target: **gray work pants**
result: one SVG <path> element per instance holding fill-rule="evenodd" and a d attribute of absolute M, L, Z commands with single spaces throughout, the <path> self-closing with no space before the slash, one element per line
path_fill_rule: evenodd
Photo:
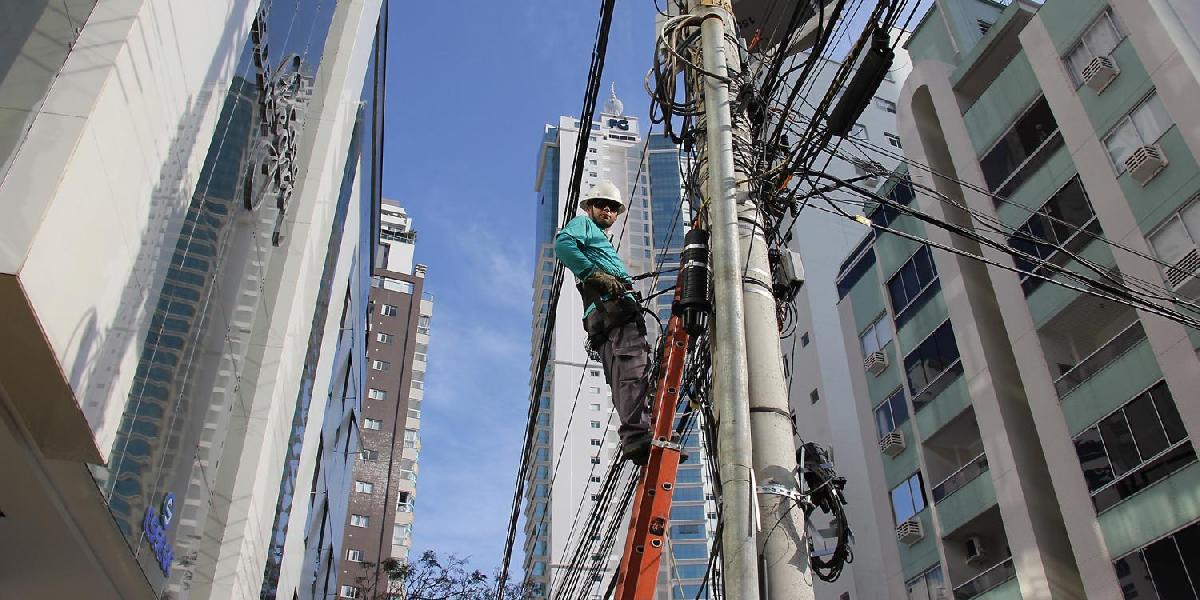
<path fill-rule="evenodd" d="M 606 378 L 611 390 L 613 403 L 621 422 L 618 432 L 623 442 L 634 436 L 649 432 L 650 423 L 647 393 L 650 374 L 646 372 L 650 349 L 645 336 L 634 321 L 611 330 L 608 334 L 608 339 L 599 350 Z"/>

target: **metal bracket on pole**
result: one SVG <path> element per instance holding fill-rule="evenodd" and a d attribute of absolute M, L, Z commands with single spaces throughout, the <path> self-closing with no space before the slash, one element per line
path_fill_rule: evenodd
<path fill-rule="evenodd" d="M 808 499 L 807 495 L 779 484 L 766 484 L 757 487 L 757 493 L 762 494 L 771 494 L 786 497 L 801 503 L 807 503 Z"/>

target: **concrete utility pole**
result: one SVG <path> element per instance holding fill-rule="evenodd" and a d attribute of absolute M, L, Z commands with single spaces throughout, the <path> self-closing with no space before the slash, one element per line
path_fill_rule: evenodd
<path fill-rule="evenodd" d="M 739 53 L 725 36 L 734 33 L 732 8 L 728 0 L 692 0 L 690 13 L 701 20 L 702 68 L 717 77 L 702 74 L 705 140 L 700 150 L 707 163 L 707 198 L 712 238 L 714 277 L 714 386 L 719 412 L 719 442 L 724 518 L 723 546 L 726 595 L 732 600 L 766 597 L 805 600 L 813 598 L 803 507 L 797 506 L 799 490 L 792 472 L 796 465 L 794 441 L 782 361 L 763 220 L 744 182 L 748 177 L 734 165 L 734 143 L 747 148 L 751 142 L 743 118 L 733 116 L 727 73 L 741 71 Z M 755 556 L 746 558 L 747 539 L 756 539 Z M 747 464 L 752 465 L 755 478 L 747 482 Z M 745 436 L 747 418 L 753 443 Z"/>
<path fill-rule="evenodd" d="M 759 584 L 754 507 L 748 373 L 742 292 L 739 284 L 741 273 L 731 107 L 728 81 L 725 32 L 733 21 L 728 6 L 714 6 L 712 0 L 692 0 L 690 14 L 701 21 L 701 57 L 704 70 L 718 77 L 701 75 L 704 110 L 703 127 L 707 135 L 699 150 L 701 161 L 706 165 L 707 183 L 703 188 L 708 211 L 714 278 L 713 345 L 713 391 L 719 423 L 718 434 L 719 474 L 721 481 L 723 574 L 725 594 L 731 600 L 750 600 L 758 597 Z"/>

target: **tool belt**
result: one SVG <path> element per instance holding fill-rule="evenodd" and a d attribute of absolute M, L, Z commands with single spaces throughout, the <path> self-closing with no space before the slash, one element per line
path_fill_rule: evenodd
<path fill-rule="evenodd" d="M 616 298 L 601 300 L 603 293 L 592 285 L 585 282 L 577 285 L 583 299 L 584 307 L 595 304 L 595 309 L 585 318 L 583 324 L 588 337 L 588 345 L 594 349 L 598 349 L 606 342 L 611 331 L 632 322 L 637 323 L 641 332 L 645 336 L 645 323 L 641 316 L 641 308 L 637 301 L 627 295 Z"/>

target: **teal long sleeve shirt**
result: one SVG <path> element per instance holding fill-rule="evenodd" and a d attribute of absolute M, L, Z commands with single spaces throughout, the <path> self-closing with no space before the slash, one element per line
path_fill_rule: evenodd
<path fill-rule="evenodd" d="M 571 220 L 557 233 L 555 241 L 555 255 L 580 281 L 586 280 L 595 270 L 599 269 L 627 282 L 631 281 L 631 277 L 608 238 L 600 228 L 586 215 L 580 215 Z M 594 310 L 594 304 L 585 308 L 585 317 Z"/>

